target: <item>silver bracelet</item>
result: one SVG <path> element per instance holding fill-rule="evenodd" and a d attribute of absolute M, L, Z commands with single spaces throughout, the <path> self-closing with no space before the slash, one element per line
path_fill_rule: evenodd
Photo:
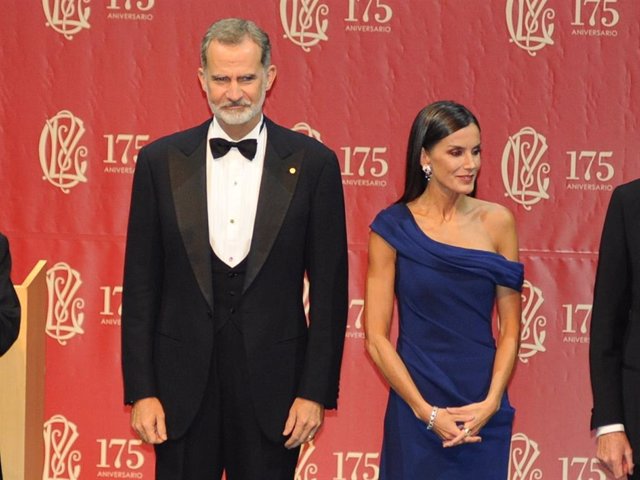
<path fill-rule="evenodd" d="M 440 407 L 434 406 L 433 406 L 431 414 L 427 426 L 427 430 L 432 430 L 433 427 L 436 419 L 439 408 Z"/>

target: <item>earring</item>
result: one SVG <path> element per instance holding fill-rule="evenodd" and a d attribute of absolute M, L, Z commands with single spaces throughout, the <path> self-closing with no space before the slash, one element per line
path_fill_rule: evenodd
<path fill-rule="evenodd" d="M 424 173 L 424 175 L 427 181 L 429 181 L 432 175 L 432 170 L 430 166 L 430 165 L 425 164 L 421 166 Z"/>

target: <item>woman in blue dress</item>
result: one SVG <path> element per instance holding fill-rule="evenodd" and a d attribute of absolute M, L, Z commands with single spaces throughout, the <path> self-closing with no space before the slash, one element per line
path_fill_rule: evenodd
<path fill-rule="evenodd" d="M 509 452 L 514 411 L 505 392 L 518 352 L 523 266 L 518 261 L 518 244 L 514 218 L 506 208 L 474 197 L 475 183 L 480 165 L 481 144 L 479 122 L 465 106 L 451 102 L 436 102 L 421 110 L 412 125 L 407 152 L 405 191 L 399 201 L 378 214 L 371 226 L 365 305 L 367 351 L 391 387 L 385 419 L 380 471 L 380 480 L 465 480 L 508 479 Z M 398 304 L 399 334 L 395 349 L 389 338 L 395 298 Z M 498 315 L 497 339 L 493 338 L 492 321 L 494 306 Z"/>

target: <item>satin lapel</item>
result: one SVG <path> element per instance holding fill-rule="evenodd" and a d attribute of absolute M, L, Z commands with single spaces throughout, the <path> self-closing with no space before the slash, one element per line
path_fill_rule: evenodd
<path fill-rule="evenodd" d="M 169 167 L 171 183 L 178 225 L 187 254 L 193 271 L 203 295 L 212 309 L 213 303 L 211 261 L 211 248 L 209 244 L 206 185 L 206 145 L 204 140 L 189 157 L 176 149 L 169 152 Z"/>
<path fill-rule="evenodd" d="M 243 292 L 247 290 L 258 274 L 264 264 L 280 230 L 296 187 L 304 151 L 295 152 L 285 157 L 281 157 L 273 146 L 273 142 L 268 140 L 266 152 L 254 227 Z M 273 135 L 270 130 L 269 136 Z"/>

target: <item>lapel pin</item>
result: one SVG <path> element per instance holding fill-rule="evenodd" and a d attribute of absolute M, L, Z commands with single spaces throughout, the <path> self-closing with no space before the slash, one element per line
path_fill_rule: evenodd
<path fill-rule="evenodd" d="M 294 174 L 296 173 L 296 169 L 295 167 L 291 167 L 290 169 L 289 167 L 289 173 L 293 175 Z"/>

